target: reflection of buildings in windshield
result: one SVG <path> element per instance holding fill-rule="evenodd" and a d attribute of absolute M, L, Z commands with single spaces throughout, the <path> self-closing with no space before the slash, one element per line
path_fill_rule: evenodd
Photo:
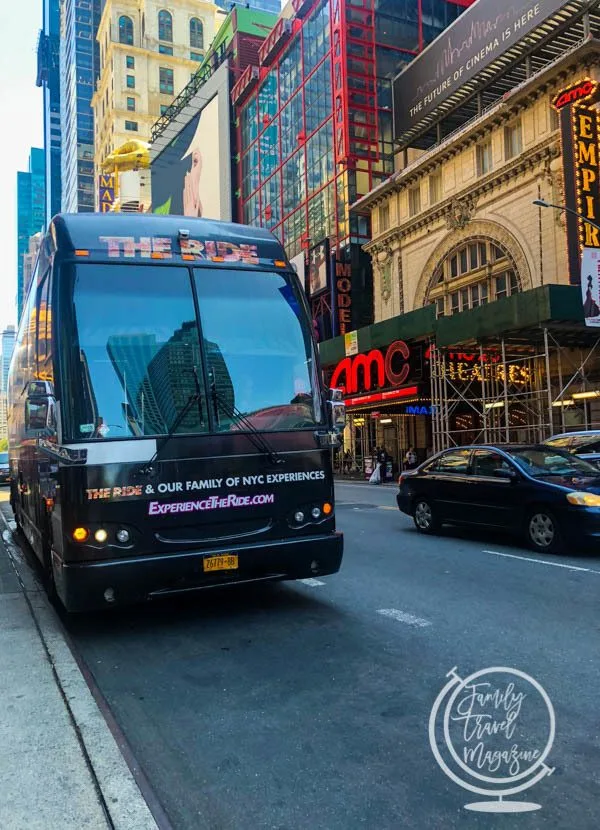
<path fill-rule="evenodd" d="M 85 352 L 82 348 L 80 351 L 80 357 L 82 381 L 81 386 L 80 412 L 85 413 L 85 418 L 89 424 L 93 424 L 93 430 L 99 425 L 99 414 L 97 402 L 90 374 L 89 365 Z"/>
<path fill-rule="evenodd" d="M 235 406 L 238 406 L 231 376 L 222 352 L 216 343 L 206 340 L 204 344 L 209 374 L 209 383 L 214 383 L 214 388 L 219 402 L 218 415 L 219 423 L 231 420 L 230 414 Z M 248 377 L 248 383 L 251 387 L 251 381 Z"/>
<path fill-rule="evenodd" d="M 132 434 L 137 435 L 165 434 L 196 391 L 195 366 L 199 372 L 199 379 L 202 386 L 201 363 L 196 321 L 184 322 L 162 346 L 158 343 L 154 334 L 144 334 L 109 337 L 107 344 L 107 351 L 123 392 L 122 408 Z M 214 372 L 216 389 L 221 399 L 230 409 L 234 401 L 232 381 L 220 350 L 214 343 L 206 342 L 208 361 Z M 179 432 L 192 432 L 206 429 L 206 408 L 202 407 L 202 415 L 197 406 L 191 408 L 178 428 Z"/>
<path fill-rule="evenodd" d="M 125 399 L 121 405 L 130 429 L 133 435 L 155 434 L 165 432 L 165 427 L 152 385 L 148 378 L 148 367 L 160 349 L 156 341 L 156 336 L 152 334 L 139 334 L 137 335 L 113 336 L 107 340 L 107 351 L 123 391 Z"/>
<path fill-rule="evenodd" d="M 148 365 L 148 380 L 155 396 L 158 408 L 167 427 L 171 427 L 196 390 L 196 382 L 193 368 L 201 366 L 196 321 L 190 321 L 184 323 L 158 351 Z M 204 410 L 201 418 L 197 406 L 190 409 L 179 426 L 179 432 L 191 432 L 205 428 L 204 419 Z"/>

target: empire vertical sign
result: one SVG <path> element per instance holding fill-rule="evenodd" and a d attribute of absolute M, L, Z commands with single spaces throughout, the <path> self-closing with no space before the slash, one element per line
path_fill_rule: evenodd
<path fill-rule="evenodd" d="M 559 112 L 563 147 L 565 190 L 565 201 L 567 206 L 573 206 L 578 216 L 567 212 L 567 232 L 569 256 L 569 282 L 578 286 L 581 281 L 581 259 L 584 249 L 600 249 L 600 231 L 589 222 L 598 224 L 600 217 L 600 114 L 589 105 L 597 98 L 598 83 L 586 78 L 561 91 L 554 99 L 553 106 Z"/>

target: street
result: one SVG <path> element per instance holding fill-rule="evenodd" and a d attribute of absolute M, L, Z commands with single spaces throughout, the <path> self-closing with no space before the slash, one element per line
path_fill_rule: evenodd
<path fill-rule="evenodd" d="M 346 534 L 345 561 L 339 575 L 318 580 L 198 594 L 154 605 L 71 619 L 67 627 L 175 830 L 244 830 L 250 828 L 349 830 L 357 828 L 489 827 L 490 818 L 463 810 L 470 795 L 446 778 L 437 766 L 428 743 L 427 724 L 433 702 L 453 666 L 463 676 L 496 664 L 531 673 L 547 690 L 556 711 L 556 738 L 548 762 L 556 770 L 529 793 L 543 808 L 536 813 L 503 818 L 504 827 L 596 828 L 600 819 L 600 776 L 598 770 L 598 590 L 600 583 L 600 558 L 556 557 L 544 561 L 507 538 L 497 539 L 468 531 L 446 530 L 441 537 L 419 537 L 408 519 L 395 509 L 395 488 L 343 483 L 337 486 L 339 524 Z"/>

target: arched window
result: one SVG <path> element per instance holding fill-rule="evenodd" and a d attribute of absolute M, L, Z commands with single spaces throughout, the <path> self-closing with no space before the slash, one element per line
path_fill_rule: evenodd
<path fill-rule="evenodd" d="M 435 304 L 437 317 L 446 316 L 477 307 L 521 291 L 521 282 L 514 261 L 506 249 L 493 240 L 482 238 L 474 238 L 462 244 L 450 252 L 435 270 L 429 288 L 426 304 Z"/>
<path fill-rule="evenodd" d="M 201 20 L 197 18 L 192 18 L 190 21 L 190 48 L 202 50 L 204 49 L 203 29 L 203 24 Z"/>
<path fill-rule="evenodd" d="M 131 18 L 123 14 L 119 19 L 119 40 L 120 44 L 133 45 L 134 40 L 133 35 L 133 22 Z"/>
<path fill-rule="evenodd" d="M 158 14 L 159 40 L 163 41 L 172 42 L 173 40 L 173 33 L 172 16 L 167 10 L 161 10 Z"/>

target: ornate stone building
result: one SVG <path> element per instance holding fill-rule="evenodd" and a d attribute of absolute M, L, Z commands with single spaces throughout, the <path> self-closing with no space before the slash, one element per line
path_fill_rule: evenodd
<path fill-rule="evenodd" d="M 421 459 L 435 449 L 460 444 L 506 440 L 533 441 L 568 428 L 600 426 L 600 409 L 591 397 L 600 397 L 600 368 L 594 356 L 600 330 L 584 326 L 579 273 L 573 275 L 573 241 L 564 212 L 535 205 L 535 200 L 576 208 L 565 176 L 573 176 L 574 187 L 581 188 L 576 155 L 566 147 L 565 119 L 575 119 L 576 105 L 561 115 L 555 104 L 560 91 L 600 79 L 600 42 L 589 36 L 524 80 L 429 149 L 404 149 L 397 172 L 352 207 L 371 216 L 372 241 L 363 247 L 372 257 L 374 276 L 374 324 L 353 334 L 344 344 L 340 338 L 321 347 L 323 362 L 333 367 L 331 382 L 346 389 L 351 426 L 346 436 L 361 464 L 373 445 L 385 445 L 399 465 L 408 446 L 416 446 Z M 598 89 L 593 82 L 586 112 L 600 111 Z M 403 386 L 395 382 L 402 358 L 411 365 Z M 600 189 L 595 182 L 589 210 L 598 210 Z M 600 159 L 600 146 L 592 145 L 590 159 Z M 397 342 L 408 344 L 404 359 Z M 564 389 L 577 390 L 574 399 L 567 396 Z"/>

